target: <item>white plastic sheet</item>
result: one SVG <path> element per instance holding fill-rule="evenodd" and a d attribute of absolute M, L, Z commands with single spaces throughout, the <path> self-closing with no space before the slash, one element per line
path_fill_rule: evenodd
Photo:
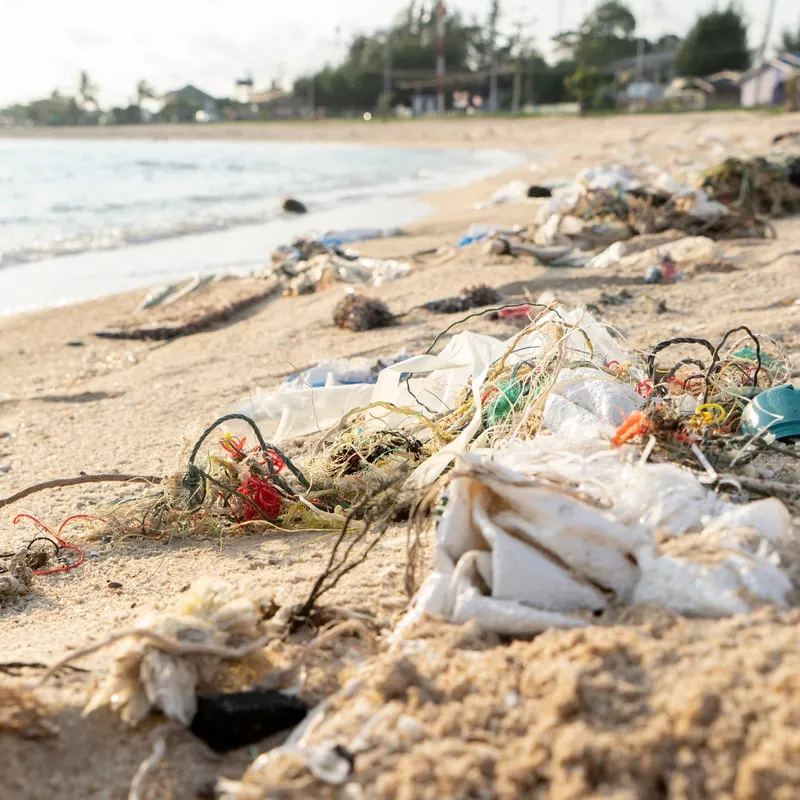
<path fill-rule="evenodd" d="M 610 450 L 606 441 L 541 434 L 531 441 L 513 442 L 505 449 L 461 455 L 437 531 L 434 571 L 418 595 L 409 620 L 427 612 L 460 624 L 472 619 L 487 630 L 514 635 L 532 634 L 550 627 L 571 627 L 588 624 L 612 603 L 655 603 L 679 613 L 715 616 L 749 611 L 764 603 L 787 604 L 793 585 L 768 543 L 790 536 L 788 512 L 776 501 L 770 501 L 769 513 L 758 503 L 742 507 L 731 506 L 700 485 L 692 475 L 672 465 L 626 464 L 624 451 Z M 655 536 L 692 537 L 683 543 L 677 538 L 659 548 Z M 749 547 L 735 537 L 743 528 L 751 540 Z M 752 548 L 752 537 L 765 541 L 763 547 Z"/>
<path fill-rule="evenodd" d="M 467 331 L 453 337 L 440 354 L 416 356 L 389 366 L 380 372 L 376 384 L 359 384 L 273 392 L 257 389 L 225 413 L 245 413 L 265 428 L 265 433 L 276 441 L 326 430 L 351 410 L 377 401 L 412 408 L 422 413 L 435 414 L 455 407 L 457 399 L 466 386 L 473 386 L 473 396 L 480 398 L 482 384 L 489 369 L 516 342 Z M 533 331 L 518 341 L 508 360 L 510 366 L 552 350 L 556 343 L 553 337 L 565 326 L 581 324 L 581 331 L 573 330 L 565 336 L 563 345 L 567 359 L 594 359 L 603 363 L 614 360 L 620 363 L 630 360 L 630 354 L 584 309 L 551 311 L 543 320 L 555 324 L 551 331 Z M 593 405 L 585 406 L 588 388 L 581 389 L 571 373 L 565 372 L 556 393 L 592 413 L 591 424 L 617 425 L 627 410 L 631 410 L 631 392 L 620 384 L 615 384 L 611 399 L 601 400 L 597 387 L 588 392 L 596 395 Z M 446 467 L 454 452 L 463 451 L 477 432 L 481 409 L 476 406 L 473 425 L 440 457 Z M 403 414 L 380 408 L 370 411 L 374 426 L 399 426 L 406 418 Z M 545 408 L 545 414 L 556 428 L 562 415 L 557 408 Z M 605 376 L 598 374 L 597 379 L 611 386 Z"/>

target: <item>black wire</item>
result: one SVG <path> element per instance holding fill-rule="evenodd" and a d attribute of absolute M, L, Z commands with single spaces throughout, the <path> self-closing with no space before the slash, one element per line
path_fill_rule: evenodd
<path fill-rule="evenodd" d="M 40 536 L 33 539 L 27 543 L 26 548 L 28 550 L 30 550 L 32 545 L 37 542 L 42 541 L 49 543 L 55 547 L 55 555 L 57 556 L 61 548 L 59 544 L 54 540 L 48 537 L 44 536 Z"/>
<path fill-rule="evenodd" d="M 473 318 L 500 311 L 511 308 L 518 308 L 522 306 L 529 306 L 532 308 L 539 308 L 546 309 L 548 306 L 541 304 L 534 304 L 523 302 L 517 302 L 495 307 L 486 308 L 468 315 L 454 322 L 438 334 L 435 338 L 433 342 L 425 352 L 426 355 L 431 353 L 440 340 L 454 328 L 468 321 Z"/>
<path fill-rule="evenodd" d="M 517 302 L 500 306 L 487 308 L 470 314 L 454 322 L 438 334 L 424 353 L 426 355 L 430 354 L 440 340 L 445 336 L 454 328 L 474 318 L 501 311 L 510 308 L 518 308 L 522 306 L 528 306 L 546 309 L 547 306 L 540 304 L 532 304 L 524 302 Z M 401 383 L 405 383 L 407 390 L 416 403 L 430 414 L 436 413 L 424 403 L 420 400 L 411 388 L 410 381 L 414 375 L 408 374 L 401 379 Z"/>
<path fill-rule="evenodd" d="M 722 348 L 729 337 L 735 333 L 743 331 L 751 338 L 755 345 L 757 364 L 753 379 L 753 386 L 758 387 L 758 379 L 762 366 L 761 345 L 758 339 L 748 326 L 742 325 L 727 331 L 718 345 L 713 351 L 711 364 L 710 364 L 706 373 L 706 385 L 703 400 L 704 403 L 708 402 L 708 398 L 710 387 L 710 378 L 719 362 L 719 354 Z"/>
<path fill-rule="evenodd" d="M 284 453 L 276 446 L 266 442 L 256 423 L 249 417 L 243 414 L 235 413 L 221 416 L 203 432 L 193 448 L 189 460 L 189 466 L 194 467 L 196 458 L 203 443 L 214 430 L 226 422 L 233 420 L 240 420 L 248 424 L 254 432 L 263 451 L 267 457 L 265 460 L 270 473 L 270 477 L 277 482 L 282 483 L 278 477 L 273 464 L 268 456 L 270 451 L 275 453 L 286 465 L 289 470 L 306 490 L 310 488 L 310 483 L 304 475 Z M 283 484 L 283 488 L 290 494 L 294 494 L 289 487 Z"/>
<path fill-rule="evenodd" d="M 676 337 L 661 341 L 653 347 L 648 355 L 647 364 L 649 377 L 655 384 L 656 372 L 655 367 L 656 355 L 666 349 L 677 344 L 696 344 L 704 347 L 713 355 L 715 348 L 708 340 L 696 337 Z"/>
<path fill-rule="evenodd" d="M 670 379 L 674 377 L 681 367 L 690 364 L 697 367 L 705 372 L 706 368 L 706 364 L 699 359 L 689 357 L 680 360 L 669 370 L 662 383 L 667 383 Z"/>

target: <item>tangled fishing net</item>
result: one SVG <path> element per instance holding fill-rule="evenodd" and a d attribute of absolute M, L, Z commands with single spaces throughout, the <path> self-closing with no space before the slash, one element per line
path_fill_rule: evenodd
<path fill-rule="evenodd" d="M 706 455 L 731 461 L 743 445 L 738 434 L 742 415 L 749 401 L 764 390 L 787 383 L 793 373 L 791 364 L 775 342 L 742 326 L 728 331 L 717 345 L 698 337 L 680 337 L 665 340 L 652 348 L 646 356 L 647 377 L 636 386 L 646 402 L 642 409 L 633 413 L 619 429 L 613 440 L 618 446 L 638 437 L 653 434 L 673 460 L 697 459 L 687 452 L 701 446 Z M 698 353 L 675 360 L 670 366 L 664 363 L 664 352 L 678 348 L 693 348 Z M 617 375 L 623 379 L 631 365 L 614 364 Z"/>

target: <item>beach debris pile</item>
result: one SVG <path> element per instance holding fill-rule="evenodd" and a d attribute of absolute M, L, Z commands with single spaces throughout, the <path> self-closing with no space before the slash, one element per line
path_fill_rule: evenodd
<path fill-rule="evenodd" d="M 800 212 L 800 160 L 787 158 L 781 161 L 759 158 L 747 160 L 730 158 L 701 175 L 696 185 L 684 184 L 651 166 L 639 172 L 617 166 L 600 166 L 583 170 L 571 182 L 551 188 L 549 197 L 540 192 L 533 224 L 527 228 L 514 231 L 481 230 L 482 236 L 465 236 L 462 246 L 489 237 L 488 252 L 494 255 L 531 256 L 536 263 L 551 266 L 602 267 L 619 262 L 627 242 L 633 243 L 640 237 L 668 235 L 650 255 L 652 265 L 664 254 L 680 262 L 685 259 L 672 252 L 672 248 L 702 237 L 706 241 L 749 237 L 764 238 L 774 235 L 774 230 L 764 218 Z M 646 249 L 634 243 L 628 254 Z M 520 188 L 518 200 L 525 199 Z"/>
<path fill-rule="evenodd" d="M 411 270 L 411 264 L 397 260 L 362 257 L 356 252 L 346 248 L 346 244 L 390 236 L 398 236 L 404 232 L 400 229 L 354 229 L 318 235 L 311 235 L 297 239 L 291 245 L 278 247 L 272 254 L 272 268 L 269 274 L 278 279 L 282 286 L 284 295 L 293 296 L 308 294 L 323 290 L 337 283 L 376 286 L 405 277 Z"/>
<path fill-rule="evenodd" d="M 606 449 L 617 472 L 632 455 L 625 445 L 643 444 L 647 457 L 692 469 L 688 475 L 697 492 L 706 493 L 711 486 L 725 487 L 737 468 L 755 459 L 768 444 L 769 429 L 741 430 L 743 418 L 755 401 L 788 382 L 792 369 L 775 343 L 744 328 L 731 331 L 717 345 L 700 338 L 684 337 L 662 341 L 645 354 L 632 353 L 584 310 L 545 309 L 519 334 L 506 342 L 470 332 L 455 335 L 439 355 L 425 354 L 392 364 L 378 373 L 377 382 L 258 394 L 249 403 L 254 418 L 277 441 L 331 428 L 317 443 L 313 459 L 297 458 L 305 474 L 314 469 L 323 483 L 346 506 L 361 488 L 379 481 L 382 470 L 402 466 L 410 485 L 422 488 L 446 473 L 454 458 L 476 453 L 494 456 L 511 442 L 538 441 L 539 436 L 564 438 L 564 459 L 570 451 L 569 439 L 578 435 L 586 448 Z M 731 489 L 745 492 L 759 483 L 740 473 Z M 664 355 L 677 347 L 693 353 L 668 362 Z"/>
<path fill-rule="evenodd" d="M 712 200 L 731 208 L 740 209 L 754 215 L 779 217 L 800 212 L 800 158 L 786 158 L 779 160 L 761 157 L 746 159 L 731 157 L 706 172 L 702 186 Z"/>
<path fill-rule="evenodd" d="M 737 433 L 749 404 L 786 383 L 792 370 L 773 342 L 744 328 L 731 331 L 716 344 L 692 338 L 664 340 L 640 355 L 582 309 L 537 309 L 525 331 L 505 341 L 470 332 L 455 335 L 438 355 L 421 355 L 384 369 L 373 389 L 372 402 L 353 411 L 319 442 L 325 452 L 346 436 L 394 435 L 401 459 L 407 459 L 412 436 L 421 455 L 405 483 L 424 498 L 416 507 L 420 515 L 430 512 L 435 536 L 433 570 L 418 587 L 409 611 L 394 629 L 392 649 L 360 668 L 341 692 L 324 701 L 282 746 L 259 757 L 239 781 L 221 780 L 222 796 L 230 800 L 273 796 L 273 786 L 311 785 L 316 793 L 365 792 L 370 796 L 394 796 L 421 743 L 446 737 L 451 746 L 472 754 L 478 716 L 466 729 L 436 728 L 457 717 L 442 713 L 442 703 L 463 709 L 463 678 L 444 677 L 454 664 L 474 664 L 475 675 L 498 673 L 484 663 L 492 652 L 516 665 L 542 664 L 542 656 L 520 652 L 562 642 L 570 653 L 579 643 L 592 642 L 611 659 L 616 679 L 619 660 L 640 632 L 612 633 L 602 626 L 642 607 L 689 618 L 719 618 L 749 613 L 790 614 L 800 591 L 800 550 L 789 507 L 758 481 L 748 482 L 733 462 L 758 452 L 757 437 Z M 432 617 L 480 631 L 476 652 L 447 647 L 445 658 L 418 635 Z M 446 774 L 428 761 L 429 781 L 443 794 L 475 788 L 461 773 Z M 528 637 L 555 628 L 574 629 L 576 638 L 546 639 L 493 649 L 491 635 Z M 529 690 L 517 686 L 489 695 L 505 712 L 528 705 Z M 479 769 L 476 786 L 495 786 L 498 796 L 517 797 L 522 789 L 510 776 L 499 784 Z M 586 683 L 579 683 L 568 709 L 590 712 Z M 682 356 L 669 365 L 664 355 L 678 347 L 704 349 L 707 357 Z M 627 785 L 647 787 L 661 775 L 656 767 L 651 777 L 634 770 Z M 783 500 L 796 504 L 800 492 L 786 484 Z M 563 661 L 546 656 L 554 671 L 563 681 Z M 673 679 L 661 688 L 674 693 Z M 648 685 L 642 701 L 653 699 Z"/>

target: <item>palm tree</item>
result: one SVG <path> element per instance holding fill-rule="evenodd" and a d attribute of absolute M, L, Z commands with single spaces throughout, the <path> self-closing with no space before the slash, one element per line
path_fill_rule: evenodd
<path fill-rule="evenodd" d="M 93 83 L 87 71 L 83 69 L 80 74 L 78 93 L 81 100 L 81 104 L 84 108 L 88 105 L 92 105 L 96 111 L 100 108 L 97 100 L 97 94 L 99 87 Z"/>
<path fill-rule="evenodd" d="M 154 99 L 156 96 L 156 92 L 146 80 L 142 79 L 136 84 L 136 104 L 139 110 L 139 121 L 140 123 L 145 121 L 145 113 L 142 107 L 143 101 L 149 99 Z"/>
<path fill-rule="evenodd" d="M 146 99 L 152 99 L 156 97 L 155 91 L 145 79 L 141 79 L 136 86 L 136 93 L 137 105 L 141 106 L 143 101 Z"/>

